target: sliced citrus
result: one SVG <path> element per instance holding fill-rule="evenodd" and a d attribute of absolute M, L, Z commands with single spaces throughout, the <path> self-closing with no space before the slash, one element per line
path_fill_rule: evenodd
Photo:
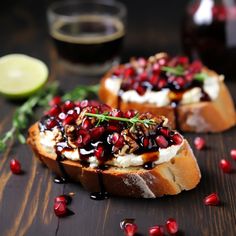
<path fill-rule="evenodd" d="M 39 89 L 44 85 L 48 77 L 48 69 L 44 62 L 32 57 L 22 54 L 9 54 L 0 58 L 0 93 L 10 98 L 25 98 L 31 95 Z"/>

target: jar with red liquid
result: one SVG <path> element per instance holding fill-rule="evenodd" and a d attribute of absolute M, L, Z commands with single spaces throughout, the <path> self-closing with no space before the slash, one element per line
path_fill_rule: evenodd
<path fill-rule="evenodd" d="M 229 78 L 236 76 L 236 3 L 232 0 L 223 0 L 219 1 L 209 0 L 197 0 L 192 2 L 187 6 L 182 27 L 182 39 L 184 52 L 192 59 L 201 59 L 206 66 L 217 71 L 219 73 L 225 74 Z"/>

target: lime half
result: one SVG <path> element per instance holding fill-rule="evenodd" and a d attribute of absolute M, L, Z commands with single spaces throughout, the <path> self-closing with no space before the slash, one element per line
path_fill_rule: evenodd
<path fill-rule="evenodd" d="M 48 77 L 48 69 L 44 62 L 32 57 L 22 54 L 9 54 L 0 58 L 0 93 L 10 98 L 25 98 L 31 95 L 39 89 L 44 85 Z"/>

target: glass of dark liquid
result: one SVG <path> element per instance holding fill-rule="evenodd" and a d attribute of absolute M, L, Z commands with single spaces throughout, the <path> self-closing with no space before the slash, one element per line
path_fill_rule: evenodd
<path fill-rule="evenodd" d="M 210 68 L 215 70 L 219 73 L 225 74 L 229 78 L 236 77 L 236 7 L 235 0 L 196 0 L 191 2 L 186 9 L 182 32 L 182 39 L 184 52 L 193 59 L 200 58 L 203 62 L 206 65 Z"/>
<path fill-rule="evenodd" d="M 121 3 L 114 1 L 94 1 L 89 0 L 85 1 L 62 1 L 52 4 L 48 9 L 49 30 L 60 59 L 70 68 L 82 74 L 91 75 L 95 75 L 102 74 L 115 65 L 119 63 L 121 50 L 125 32 L 126 10 L 125 6 Z"/>

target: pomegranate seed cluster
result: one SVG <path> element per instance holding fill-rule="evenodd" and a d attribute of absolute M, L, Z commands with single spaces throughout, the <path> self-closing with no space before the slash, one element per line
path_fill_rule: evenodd
<path fill-rule="evenodd" d="M 120 91 L 122 94 L 122 91 L 135 90 L 140 95 L 144 95 L 147 90 L 159 91 L 164 88 L 168 88 L 173 91 L 184 91 L 191 88 L 196 86 L 201 87 L 203 83 L 194 79 L 194 76 L 202 70 L 203 66 L 201 62 L 196 60 L 194 62 L 190 63 L 187 57 L 182 56 L 171 58 L 165 53 L 160 53 L 153 56 L 148 59 L 141 58 L 135 59 L 131 59 L 130 63 L 125 64 L 118 67 L 114 69 L 112 74 L 114 77 L 118 77 L 122 79 L 121 89 Z M 181 67 L 183 70 L 183 75 L 175 75 L 163 69 L 165 67 L 169 67 L 176 68 Z M 205 95 L 203 94 L 203 100 Z"/>
<path fill-rule="evenodd" d="M 99 165 L 104 165 L 106 161 L 110 160 L 116 155 L 125 155 L 130 153 L 139 154 L 156 151 L 160 148 L 166 148 L 172 145 L 181 144 L 183 140 L 182 136 L 177 132 L 163 126 L 165 121 L 164 117 L 155 117 L 149 113 L 138 114 L 135 110 L 130 110 L 126 112 L 122 112 L 116 109 L 112 110 L 109 106 L 93 101 L 83 100 L 85 101 L 75 102 L 70 101 L 54 103 L 46 114 L 41 120 L 39 124 L 40 131 L 50 130 L 51 131 L 58 129 L 60 134 L 55 146 L 57 154 L 63 156 L 63 152 L 78 149 L 80 160 L 82 164 L 88 164 L 89 157 L 94 156 L 98 161 Z M 140 120 L 148 120 L 153 122 L 149 125 L 138 122 L 134 124 L 125 121 L 115 120 L 119 118 L 133 119 L 134 117 Z M 100 119 L 95 116 L 88 116 L 88 114 L 102 114 L 116 119 Z"/>

